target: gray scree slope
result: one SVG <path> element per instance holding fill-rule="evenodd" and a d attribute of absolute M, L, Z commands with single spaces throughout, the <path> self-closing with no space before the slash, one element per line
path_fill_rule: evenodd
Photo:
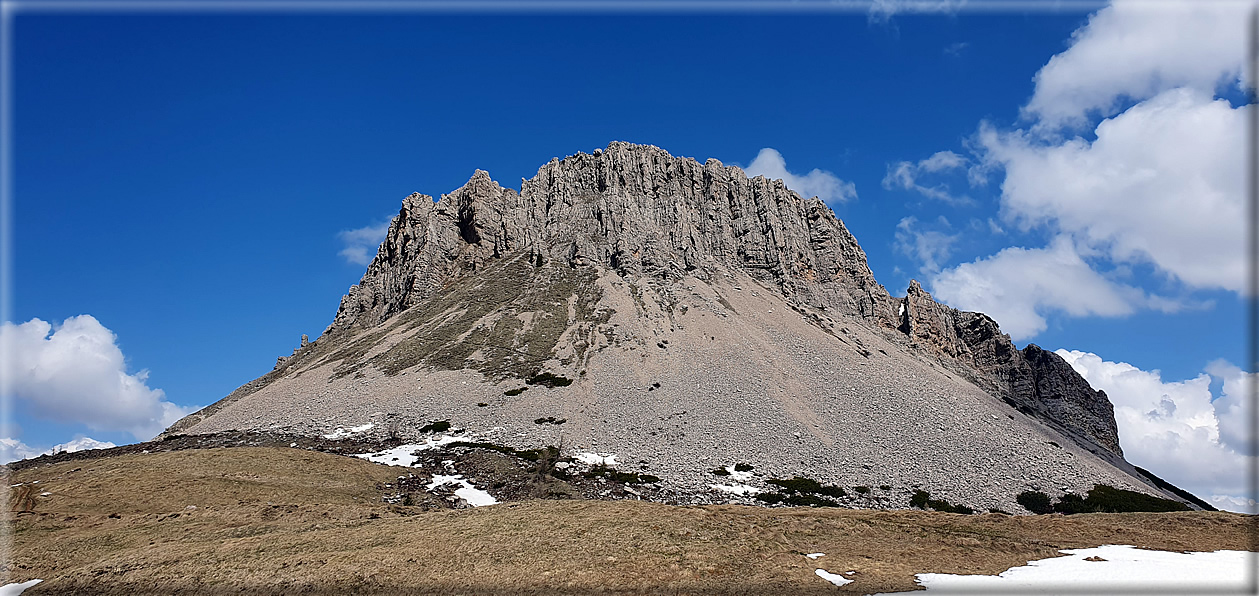
<path fill-rule="evenodd" d="M 1151 485 L 1122 458 L 1111 403 L 1059 357 L 1032 344 L 1019 351 L 991 318 L 939 304 L 914 281 L 900 299 L 877 283 L 855 238 L 820 199 L 804 199 L 777 180 L 749 178 L 738 167 L 674 157 L 658 147 L 612 142 L 606 149 L 549 161 L 516 192 L 478 170 L 464 186 L 437 200 L 417 193 L 407 197 L 361 282 L 350 289 L 324 335 L 277 362 L 275 370 L 172 426 L 166 434 L 252 429 L 315 433 L 373 422 L 382 433 L 385 420 L 448 420 L 483 439 L 527 448 L 563 442 L 566 448 L 618 454 L 618 461 L 652 470 L 679 501 L 740 500 L 711 490 L 713 466 L 748 461 L 766 476 L 802 475 L 847 485 L 917 487 L 970 506 L 1018 510 L 1012 499 L 1021 490 L 1086 490 L 1098 482 L 1181 500 Z M 573 379 L 572 385 L 503 395 L 543 370 Z M 568 418 L 562 428 L 531 422 L 547 416 Z"/>

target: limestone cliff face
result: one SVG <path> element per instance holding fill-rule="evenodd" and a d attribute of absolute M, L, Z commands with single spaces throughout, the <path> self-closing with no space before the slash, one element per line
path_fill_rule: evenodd
<path fill-rule="evenodd" d="M 1019 351 L 991 318 L 981 313 L 960 311 L 937 302 L 914 280 L 899 308 L 900 322 L 897 328 L 910 339 L 911 345 L 937 354 L 960 365 L 959 370 L 973 382 L 1028 414 L 1034 415 L 1074 435 L 1080 435 L 1113 454 L 1122 457 L 1112 405 L 1103 391 L 1095 390 L 1062 358 L 1033 344 Z"/>
<path fill-rule="evenodd" d="M 598 266 L 636 277 L 645 276 L 665 281 L 686 274 L 703 279 L 732 269 L 741 271 L 778 290 L 793 303 L 846 317 L 884 331 L 941 360 L 993 395 L 1113 454 L 1121 456 L 1111 405 L 1102 392 L 1095 391 L 1062 359 L 1033 345 L 1020 352 L 990 317 L 940 305 L 914 281 L 903 299 L 894 298 L 876 281 L 855 238 L 821 200 L 802 198 L 779 181 L 747 177 L 740 168 L 676 157 L 657 147 L 614 142 L 605 149 L 549 161 L 532 179 L 522 181 L 520 192 L 501 186 L 479 169 L 464 186 L 435 201 L 419 193 L 407 197 L 361 282 L 349 289 L 325 338 L 376 325 L 506 255 L 524 253 L 536 263 L 559 261 L 573 267 Z"/>

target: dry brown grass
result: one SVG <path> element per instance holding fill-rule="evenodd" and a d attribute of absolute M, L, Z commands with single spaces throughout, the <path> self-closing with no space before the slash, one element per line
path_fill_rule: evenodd
<path fill-rule="evenodd" d="M 1032 559 L 1055 556 L 1057 549 L 1119 544 L 1174 550 L 1252 549 L 1253 518 L 1227 513 L 1109 514 L 1028 517 L 831 509 L 772 509 L 736 506 L 680 507 L 633 501 L 526 501 L 479 509 L 430 511 L 381 503 L 377 483 L 392 482 L 403 470 L 351 458 L 295 449 L 230 448 L 119 456 L 36 467 L 14 472 L 8 483 L 40 487 L 38 493 L 10 490 L 9 501 L 14 544 L 10 581 L 45 579 L 26 594 L 408 593 L 468 594 L 640 593 L 647 594 L 831 594 L 838 589 L 813 574 L 818 566 L 832 572 L 856 571 L 855 582 L 837 590 L 858 593 L 915 589 L 915 573 L 996 573 Z M 810 552 L 827 553 L 814 563 L 801 555 Z"/>

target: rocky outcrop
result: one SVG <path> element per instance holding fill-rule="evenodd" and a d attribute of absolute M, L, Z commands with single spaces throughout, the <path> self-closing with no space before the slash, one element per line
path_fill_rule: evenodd
<path fill-rule="evenodd" d="M 713 158 L 702 164 L 690 158 L 677 158 L 656 147 L 614 142 L 597 156 L 583 153 L 546 163 L 532 179 L 522 181 L 521 192 L 504 188 L 479 169 L 463 187 L 437 200 L 419 193 L 408 196 L 361 283 L 349 290 L 329 331 L 375 325 L 499 256 L 522 250 L 538 261 L 560 260 L 574 266 L 600 264 L 627 275 L 667 278 L 685 272 L 702 278 L 725 266 L 747 271 L 801 303 L 856 315 L 889 327 L 894 323 L 893 300 L 875 280 L 857 241 L 821 200 L 802 198 L 777 180 L 746 176 L 738 167 L 726 167 Z"/>
<path fill-rule="evenodd" d="M 1006 334 L 1002 333 L 994 320 L 981 313 L 960 311 L 937 302 L 914 280 L 900 304 L 898 330 L 906 335 L 912 345 L 959 365 L 955 369 L 976 384 L 1003 399 L 1026 414 L 1033 415 L 1070 434 L 1122 458 L 1112 406 L 1104 392 L 1095 390 L 1061 357 L 1032 344 L 1019 351 Z"/>
<path fill-rule="evenodd" d="M 504 256 L 525 253 L 536 264 L 557 261 L 573 267 L 599 265 L 629 276 L 666 280 L 687 274 L 703 279 L 734 268 L 778 290 L 793 303 L 860 320 L 870 327 L 903 334 L 911 346 L 939 359 L 977 385 L 1014 406 L 1111 453 L 1121 456 L 1110 403 L 1060 358 L 1033 345 L 1020 352 L 990 317 L 938 304 L 915 280 L 904 298 L 894 299 L 875 279 L 855 238 L 821 200 L 802 198 L 778 180 L 747 176 L 741 169 L 710 159 L 702 164 L 693 159 L 674 157 L 658 147 L 613 142 L 603 151 L 551 160 L 517 190 L 502 187 L 479 169 L 464 186 L 435 201 L 419 193 L 407 197 L 361 282 L 350 288 L 325 336 L 374 326 Z"/>

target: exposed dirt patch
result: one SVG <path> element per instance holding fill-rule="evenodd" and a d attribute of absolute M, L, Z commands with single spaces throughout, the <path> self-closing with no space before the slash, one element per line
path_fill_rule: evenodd
<path fill-rule="evenodd" d="M 836 509 L 772 509 L 736 506 L 678 507 L 638 501 L 535 500 L 453 511 L 439 497 L 422 495 L 407 506 L 383 500 L 398 485 L 415 487 L 424 473 L 314 451 L 282 448 L 229 448 L 127 454 L 22 466 L 11 473 L 8 483 L 40 487 L 29 513 L 21 513 L 21 490 L 10 490 L 7 518 L 14 540 L 10 581 L 44 578 L 28 594 L 407 593 L 546 594 L 558 593 L 821 594 L 838 590 L 813 574 L 818 567 L 836 573 L 856 571 L 841 592 L 865 593 L 914 589 L 914 573 L 996 573 L 1032 559 L 1054 556 L 1057 550 L 1121 543 L 1164 550 L 1250 549 L 1255 518 L 1229 513 L 1100 514 L 1065 516 L 960 515 L 915 511 L 867 511 Z M 495 466 L 520 465 L 501 453 L 468 449 L 457 464 L 465 475 L 480 478 Z M 802 556 L 815 551 L 827 554 L 816 562 Z"/>

